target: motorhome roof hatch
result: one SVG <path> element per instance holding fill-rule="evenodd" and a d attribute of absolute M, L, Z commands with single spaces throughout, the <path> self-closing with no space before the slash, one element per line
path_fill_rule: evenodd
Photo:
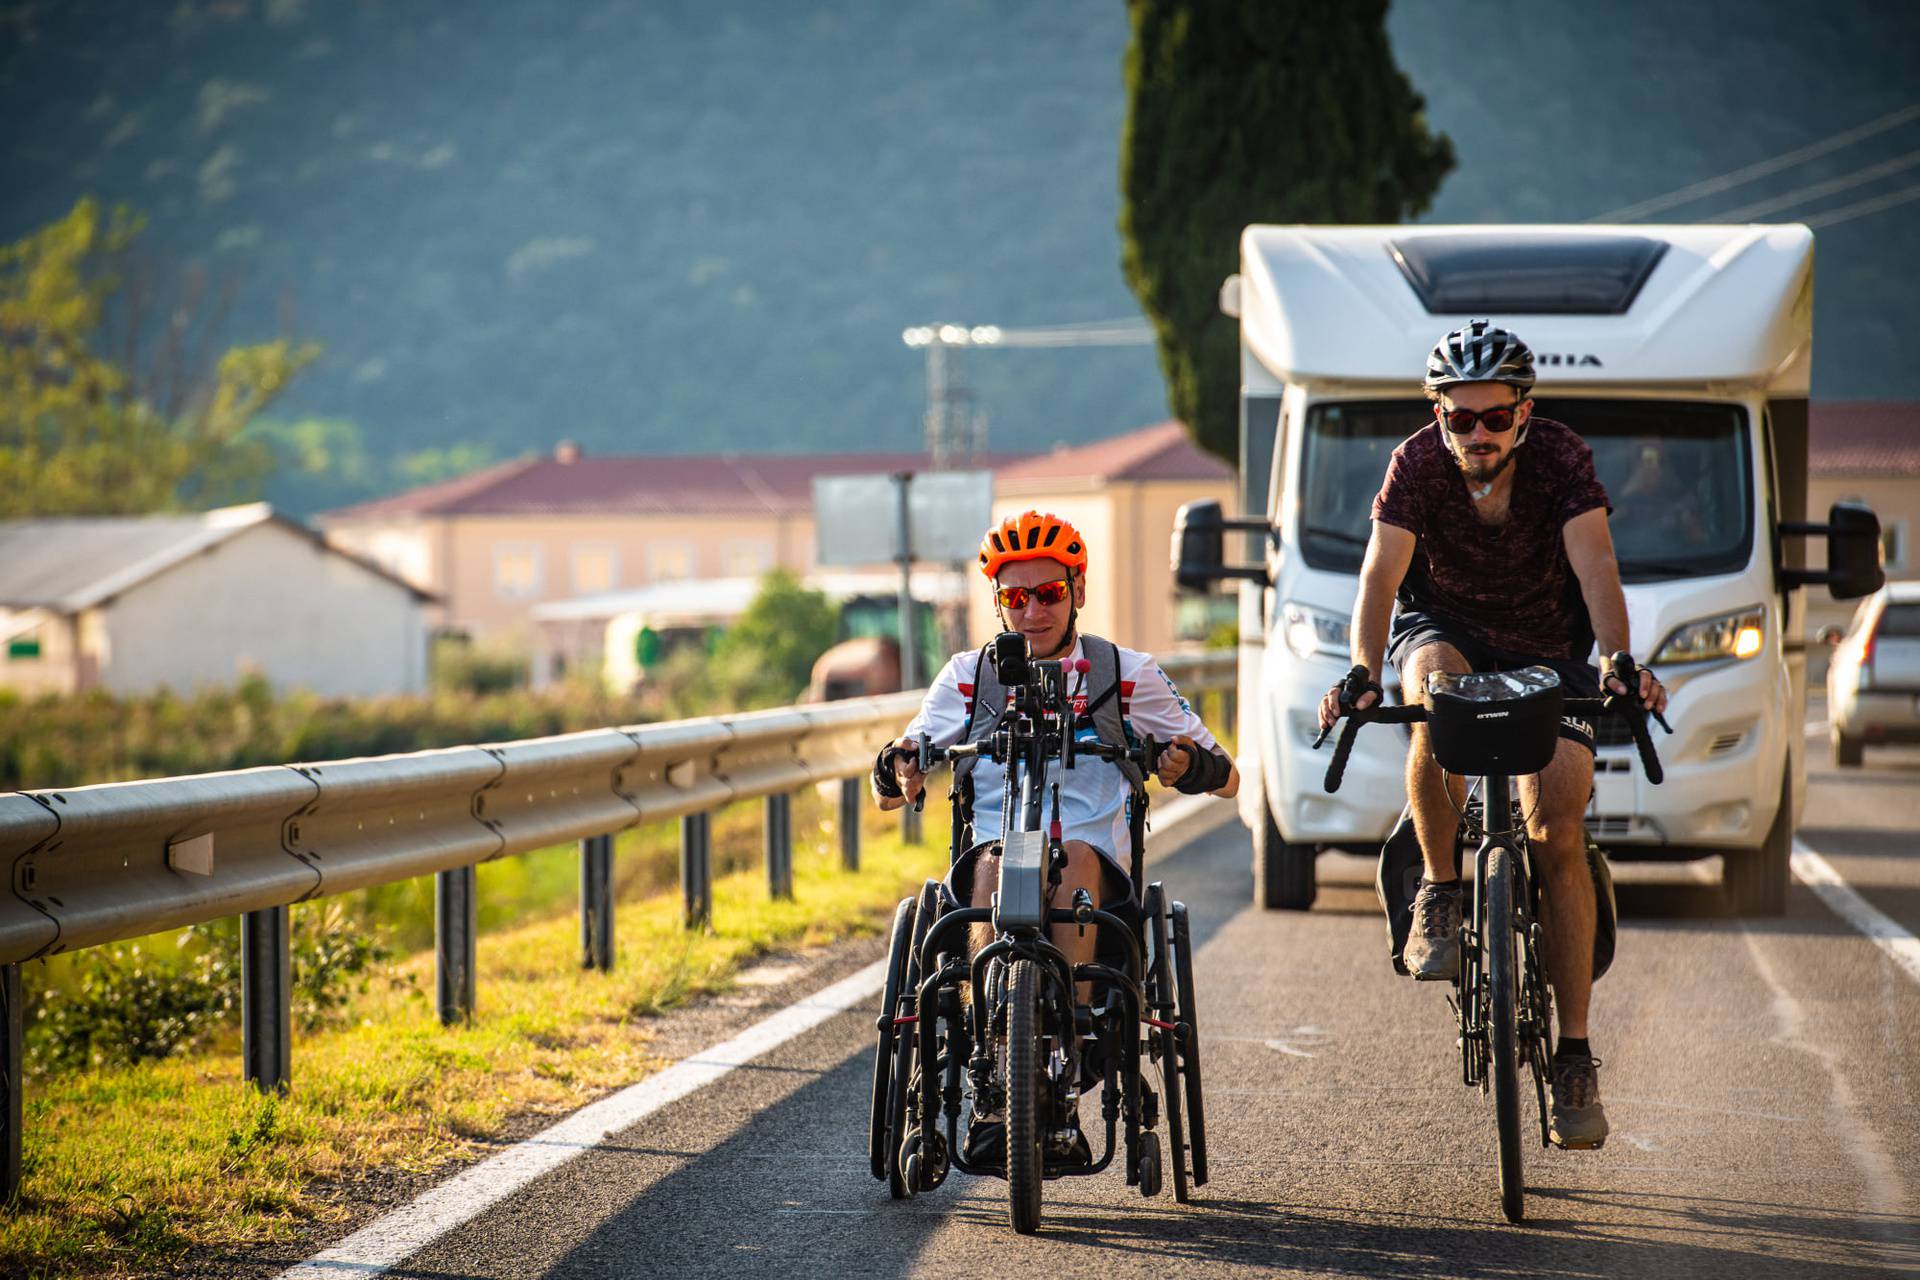
<path fill-rule="evenodd" d="M 1430 314 L 1497 313 L 1512 315 L 1624 315 L 1669 245 L 1663 241 L 1635 235 L 1568 233 L 1511 238 L 1488 234 L 1430 235 L 1390 240 L 1389 253 Z"/>

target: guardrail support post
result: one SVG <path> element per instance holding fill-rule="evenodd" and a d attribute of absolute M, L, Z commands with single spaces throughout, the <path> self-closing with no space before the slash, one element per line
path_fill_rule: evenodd
<path fill-rule="evenodd" d="M 843 870 L 857 873 L 860 863 L 860 821 L 863 807 L 862 782 L 856 778 L 843 779 L 840 786 L 838 820 Z"/>
<path fill-rule="evenodd" d="M 794 895 L 793 887 L 792 796 L 786 793 L 778 793 L 765 798 L 764 841 L 770 897 L 777 900 L 791 900 Z"/>
<path fill-rule="evenodd" d="M 468 866 L 436 873 L 436 964 L 438 1017 L 444 1026 L 471 1019 L 475 1004 L 475 972 L 477 921 L 476 877 L 474 867 Z"/>
<path fill-rule="evenodd" d="M 241 919 L 243 1073 L 246 1081 L 265 1093 L 285 1093 L 290 1085 L 291 1031 L 291 968 L 289 907 L 281 906 L 245 913 Z"/>
<path fill-rule="evenodd" d="M 22 1162 L 23 1089 L 22 1064 L 24 1029 L 24 1003 L 19 964 L 0 965 L 0 1090 L 5 1094 L 0 1099 L 0 1202 L 12 1203 L 19 1194 Z"/>
<path fill-rule="evenodd" d="M 612 861 L 613 840 L 611 834 L 584 838 L 580 842 L 581 866 L 581 920 L 582 968 L 611 972 L 614 963 Z"/>
<path fill-rule="evenodd" d="M 710 814 L 704 812 L 682 816 L 681 821 L 680 872 L 683 895 L 685 928 L 692 929 L 710 927 L 712 916 L 711 843 Z"/>

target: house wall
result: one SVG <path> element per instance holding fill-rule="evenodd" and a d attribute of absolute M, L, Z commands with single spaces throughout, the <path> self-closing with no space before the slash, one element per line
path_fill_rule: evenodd
<path fill-rule="evenodd" d="M 9 643 L 0 643 L 0 686 L 27 697 L 73 692 L 80 683 L 80 670 L 77 619 L 37 608 L 16 611 L 0 609 L 0 637 L 38 640 L 39 654 L 14 656 Z"/>
<path fill-rule="evenodd" d="M 405 523 L 330 524 L 328 539 L 400 572 L 395 558 L 426 565 L 431 575 L 418 585 L 444 597 L 434 622 L 483 638 L 530 644 L 535 640 L 531 611 L 536 604 L 681 579 L 748 576 L 779 566 L 803 574 L 813 566 L 814 530 L 812 515 L 720 515 L 710 517 L 575 515 L 433 517 Z"/>
<path fill-rule="evenodd" d="M 412 592 L 280 525 L 263 523 L 132 588 L 100 607 L 97 620 L 82 619 L 83 659 L 97 663 L 99 684 L 117 692 L 139 692 L 163 685 L 178 689 L 229 682 L 256 670 L 279 689 L 303 688 L 327 695 L 364 696 L 423 691 L 426 683 L 426 626 L 422 606 Z"/>

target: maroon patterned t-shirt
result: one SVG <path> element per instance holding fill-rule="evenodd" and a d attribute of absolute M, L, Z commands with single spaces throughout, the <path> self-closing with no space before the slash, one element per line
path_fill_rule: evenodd
<path fill-rule="evenodd" d="M 1530 419 L 1526 440 L 1515 449 L 1508 520 L 1498 527 L 1479 520 L 1465 478 L 1434 421 L 1395 448 L 1382 487 L 1372 506 L 1372 519 L 1410 531 L 1418 540 L 1415 562 L 1399 595 L 1405 604 L 1452 621 L 1478 641 L 1505 654 L 1544 658 L 1584 657 L 1591 637 L 1578 585 L 1566 554 L 1562 532 L 1568 520 L 1609 503 L 1594 467 L 1591 449 L 1567 425 L 1537 417 Z M 1576 637 L 1586 642 L 1574 653 Z"/>

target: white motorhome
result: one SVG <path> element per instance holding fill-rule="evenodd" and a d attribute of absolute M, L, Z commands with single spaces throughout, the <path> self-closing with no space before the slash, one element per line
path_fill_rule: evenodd
<path fill-rule="evenodd" d="M 1811 232 L 1794 226 L 1248 227 L 1241 240 L 1242 270 L 1222 288 L 1222 306 L 1242 329 L 1241 475 L 1248 518 L 1224 520 L 1214 504 L 1189 504 L 1175 538 L 1183 586 L 1241 577 L 1241 815 L 1254 834 L 1256 900 L 1266 907 L 1306 908 L 1314 900 L 1314 856 L 1328 847 L 1375 853 L 1403 809 L 1405 734 L 1382 729 L 1361 735 L 1339 793 L 1321 788 L 1328 753 L 1312 751 L 1318 700 L 1349 666 L 1349 622 L 1372 505 L 1392 449 L 1432 417 L 1418 381 L 1435 340 L 1474 317 L 1487 317 L 1518 332 L 1537 353 L 1537 413 L 1568 423 L 1588 442 L 1609 495 L 1636 656 L 1654 666 L 1670 689 L 1673 736 L 1654 734 L 1668 774 L 1660 788 L 1644 781 L 1623 733 L 1602 734 L 1588 825 L 1612 857 L 1681 860 L 1720 854 L 1734 903 L 1748 914 L 1783 910 L 1794 816 L 1804 789 L 1804 584 L 1823 583 L 1845 599 L 1878 587 L 1878 523 L 1863 507 L 1838 505 L 1823 526 L 1805 524 L 1813 265 Z M 1224 565 L 1223 532 L 1247 530 L 1251 566 Z M 1829 570 L 1806 571 L 1802 538 L 1825 534 Z"/>

